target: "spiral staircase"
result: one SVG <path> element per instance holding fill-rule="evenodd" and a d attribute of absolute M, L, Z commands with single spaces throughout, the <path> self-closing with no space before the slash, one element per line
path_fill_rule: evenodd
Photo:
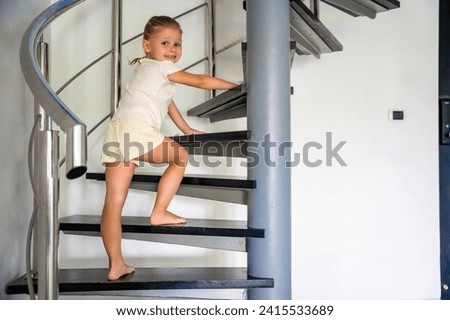
<path fill-rule="evenodd" d="M 184 196 L 248 206 L 248 221 L 201 219 L 188 219 L 186 226 L 150 226 L 146 217 L 124 215 L 122 220 L 123 238 L 128 239 L 243 252 L 248 252 L 248 268 L 219 268 L 215 267 L 185 268 L 138 268 L 133 276 L 115 281 L 106 281 L 107 268 L 78 268 L 64 269 L 58 267 L 58 235 L 100 237 L 100 212 L 78 214 L 59 218 L 58 213 L 59 184 L 58 179 L 60 159 L 57 150 L 57 136 L 50 126 L 53 120 L 66 135 L 66 176 L 70 179 L 85 179 L 102 182 L 105 178 L 104 172 L 86 172 L 86 154 L 87 136 L 101 124 L 96 125 L 88 133 L 84 123 L 61 101 L 45 79 L 45 62 L 41 59 L 42 35 L 45 29 L 57 17 L 84 1 L 78 0 L 61 0 L 46 10 L 32 23 L 24 36 L 21 49 L 22 68 L 30 88 L 39 104 L 35 117 L 37 123 L 35 133 L 40 132 L 34 152 L 37 163 L 35 167 L 35 199 L 36 207 L 35 266 L 30 265 L 26 275 L 11 281 L 6 288 L 7 294 L 38 294 L 38 299 L 56 299 L 61 295 L 88 295 L 162 297 L 237 298 L 227 294 L 228 290 L 238 290 L 238 299 L 290 299 L 290 231 L 279 231 L 290 229 L 290 173 L 288 169 L 273 172 L 266 168 L 250 169 L 247 179 L 226 178 L 211 176 L 185 176 L 177 193 Z M 282 63 L 292 63 L 294 56 L 310 55 L 319 58 L 323 54 L 344 50 L 343 46 L 319 19 L 319 0 L 312 0 L 306 4 L 300 0 L 285 1 L 251 0 L 243 2 L 243 10 L 247 11 L 247 37 L 235 43 L 241 45 L 244 76 L 244 84 L 238 88 L 220 93 L 188 111 L 189 116 L 208 118 L 211 122 L 248 117 L 248 130 L 173 137 L 193 155 L 249 158 L 249 148 L 262 141 L 262 132 L 269 132 L 282 141 L 289 141 L 289 111 L 284 112 L 284 117 L 270 116 L 273 103 L 283 104 L 284 109 L 289 109 L 289 98 L 293 91 L 289 83 L 289 67 L 260 66 L 260 62 L 270 58 L 258 49 L 267 44 L 260 33 L 284 30 L 285 25 L 290 25 L 290 33 L 271 40 L 287 46 L 282 54 L 290 53 Z M 401 4 L 395 0 L 321 0 L 326 4 L 351 15 L 373 18 L 379 13 L 398 8 Z M 120 32 L 122 1 L 113 0 L 113 27 L 115 34 L 115 47 L 100 59 L 111 56 L 115 64 L 113 75 L 113 106 L 117 105 L 120 70 L 120 51 L 123 44 Z M 161 175 L 135 174 L 131 185 L 132 189 L 154 192 Z M 276 202 L 268 205 L 264 198 L 264 193 L 278 197 Z M 260 102 L 272 99 L 264 97 L 277 96 L 267 104 L 267 112 L 261 111 Z M 198 7 L 206 7 L 213 12 L 214 1 L 210 0 Z M 272 205 L 284 214 L 274 218 Z M 259 72 L 271 73 L 262 80 Z M 279 7 L 284 16 L 275 16 Z M 264 82 L 266 78 L 275 78 L 272 83 Z M 208 63 L 214 61 L 214 57 L 207 56 Z"/>

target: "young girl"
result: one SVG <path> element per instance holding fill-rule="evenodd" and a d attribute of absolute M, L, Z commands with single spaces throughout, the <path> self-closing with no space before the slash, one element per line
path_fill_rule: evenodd
<path fill-rule="evenodd" d="M 141 161 L 152 163 L 167 163 L 168 165 L 158 185 L 155 203 L 149 219 L 150 225 L 181 224 L 185 223 L 186 219 L 168 211 L 168 207 L 183 177 L 188 160 L 188 153 L 184 148 L 171 139 L 163 136 L 159 131 L 163 120 L 167 113 L 178 128 L 185 134 L 200 133 L 193 129 L 186 123 L 173 100 L 176 83 L 204 89 L 231 89 L 237 84 L 206 75 L 196 75 L 181 70 L 174 64 L 180 59 L 182 52 L 182 31 L 180 25 L 174 19 L 164 16 L 153 16 L 145 26 L 142 46 L 145 53 L 145 57 L 135 59 L 131 62 L 136 68 L 131 81 L 127 84 L 117 110 L 110 123 L 105 137 L 101 163 L 105 163 L 106 192 L 101 221 L 101 232 L 103 241 L 109 260 L 108 280 L 114 280 L 134 272 L 134 268 L 125 264 L 121 249 L 122 230 L 121 225 L 121 213 L 136 166 Z"/>

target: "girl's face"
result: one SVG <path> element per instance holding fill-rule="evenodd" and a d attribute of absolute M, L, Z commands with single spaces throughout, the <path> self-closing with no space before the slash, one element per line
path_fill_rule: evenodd
<path fill-rule="evenodd" d="M 159 61 L 167 60 L 176 63 L 180 59 L 182 52 L 182 34 L 177 28 L 158 27 L 153 33 L 149 39 L 143 41 L 143 48 L 146 54 L 147 58 Z"/>

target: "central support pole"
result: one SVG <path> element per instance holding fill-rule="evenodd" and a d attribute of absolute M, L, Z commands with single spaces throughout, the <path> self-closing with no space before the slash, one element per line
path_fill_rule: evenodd
<path fill-rule="evenodd" d="M 250 289 L 248 295 L 249 299 L 271 299 L 282 300 L 291 299 L 291 174 L 289 166 L 290 160 L 290 94 L 290 11 L 289 0 L 247 0 L 247 44 L 248 106 L 247 114 L 248 128 L 252 133 L 249 149 L 248 178 L 257 181 L 257 188 L 249 193 L 248 210 L 249 227 L 265 228 L 265 239 L 248 239 L 248 270 L 250 275 L 274 278 L 275 287 L 267 289 Z"/>

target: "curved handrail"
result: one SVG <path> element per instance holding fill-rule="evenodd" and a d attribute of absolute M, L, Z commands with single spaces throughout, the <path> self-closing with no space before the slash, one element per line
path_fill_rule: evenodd
<path fill-rule="evenodd" d="M 39 39 L 49 24 L 64 12 L 86 0 L 61 0 L 42 12 L 30 25 L 23 36 L 20 49 L 20 60 L 23 74 L 31 91 L 41 106 L 55 122 L 66 134 L 66 174 L 67 178 L 72 179 L 76 178 L 86 173 L 87 145 L 86 126 L 63 102 L 52 89 L 40 70 L 36 54 L 38 45 Z"/>

